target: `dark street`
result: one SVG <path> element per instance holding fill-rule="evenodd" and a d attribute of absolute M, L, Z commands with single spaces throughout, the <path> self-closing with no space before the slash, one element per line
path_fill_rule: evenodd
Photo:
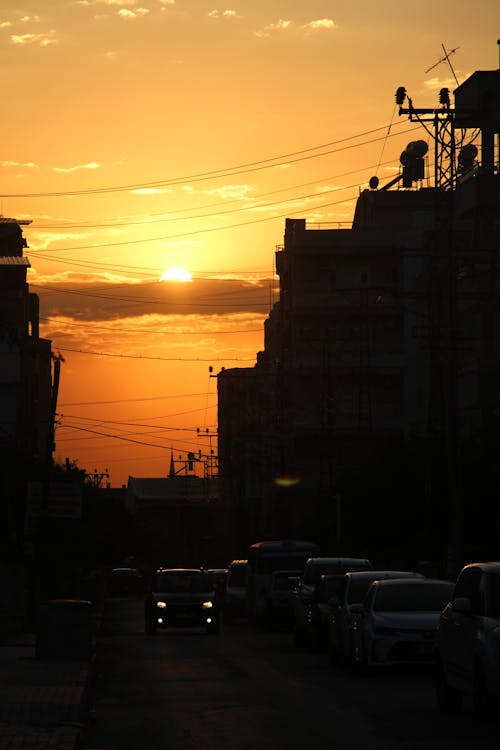
<path fill-rule="evenodd" d="M 83 747 L 111 750 L 187 750 L 194 747 L 206 750 L 272 750 L 301 750 L 305 747 L 330 748 L 362 748 L 410 750 L 457 750 L 490 748 L 499 726 L 476 717 L 468 700 L 461 715 L 442 717 L 435 708 L 432 676 L 427 672 L 364 674 L 331 665 L 326 654 L 293 647 L 291 633 L 284 628 L 271 631 L 251 629 L 244 620 L 223 626 L 220 636 L 209 635 L 199 629 L 172 629 L 147 637 L 143 630 L 142 597 L 111 597 L 106 603 L 103 627 L 97 643 L 97 674 L 94 695 L 94 718 L 87 731 Z"/>

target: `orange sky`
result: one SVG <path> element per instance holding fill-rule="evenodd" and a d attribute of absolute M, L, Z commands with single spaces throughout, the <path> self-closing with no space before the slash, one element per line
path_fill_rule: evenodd
<path fill-rule="evenodd" d="M 403 84 L 417 106 L 437 106 L 437 92 L 443 85 L 452 88 L 475 70 L 498 68 L 498 0 L 482 0 L 473 13 L 470 3 L 343 0 L 251 1 L 219 6 L 205 0 L 47 0 L 43 2 L 2 0 L 0 11 L 0 73 L 4 106 L 0 186 L 1 214 L 33 220 L 25 230 L 30 261 L 29 284 L 41 299 L 42 333 L 64 357 L 61 375 L 56 457 L 68 456 L 90 472 L 108 469 L 113 487 L 127 482 L 128 476 L 161 476 L 168 472 L 171 447 L 177 459 L 190 451 L 209 453 L 216 425 L 216 383 L 207 368 L 252 366 L 263 343 L 263 322 L 271 306 L 274 252 L 282 240 L 286 216 L 305 217 L 309 225 L 340 226 L 352 219 L 355 198 L 373 174 L 388 182 L 398 169 L 400 153 L 408 142 L 427 135 L 397 114 L 393 92 Z M 189 283 L 158 281 L 171 266 L 187 269 L 194 279 Z M 453 52 L 450 65 L 441 61 L 444 46 Z"/>

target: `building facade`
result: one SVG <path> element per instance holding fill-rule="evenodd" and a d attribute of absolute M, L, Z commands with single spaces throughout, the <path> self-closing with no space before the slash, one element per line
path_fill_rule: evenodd
<path fill-rule="evenodd" d="M 22 537 L 27 480 L 38 476 L 52 450 L 53 432 L 51 421 L 52 376 L 51 371 L 51 342 L 39 337 L 39 303 L 37 295 L 30 292 L 27 282 L 27 269 L 31 266 L 23 251 L 26 246 L 21 227 L 24 222 L 0 217 L 0 452 L 0 507 L 3 550 L 15 549 Z"/>
<path fill-rule="evenodd" d="M 457 557 L 478 470 L 487 483 L 482 502 L 484 527 L 499 522 L 488 500 L 496 480 L 493 455 L 500 406 L 498 402 L 500 322 L 499 255 L 500 224 L 498 134 L 500 130 L 499 71 L 478 72 L 455 91 L 455 109 L 439 109 L 434 119 L 447 123 L 435 137 L 440 166 L 444 170 L 441 151 L 452 151 L 447 169 L 454 178 L 445 186 L 424 187 L 424 170 L 409 175 L 406 165 L 401 171 L 404 190 L 374 185 L 359 196 L 351 229 L 309 229 L 304 219 L 287 219 L 283 246 L 275 253 L 280 295 L 265 324 L 265 345 L 253 368 L 225 369 L 218 374 L 220 487 L 240 546 L 263 538 L 291 536 L 316 540 L 329 551 L 383 557 L 437 557 L 450 545 Z M 473 145 L 479 133 L 480 149 Z"/>

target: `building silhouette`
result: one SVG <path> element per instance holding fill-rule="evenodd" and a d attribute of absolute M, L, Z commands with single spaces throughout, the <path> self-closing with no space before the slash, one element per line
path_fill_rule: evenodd
<path fill-rule="evenodd" d="M 431 150 L 427 141 L 411 142 L 402 154 L 400 174 L 384 187 L 375 178 L 359 196 L 351 229 L 308 228 L 304 219 L 286 219 L 284 243 L 275 253 L 280 295 L 265 322 L 265 342 L 253 368 L 224 369 L 218 373 L 219 475 L 222 500 L 235 528 L 235 547 L 266 538 L 289 536 L 318 540 L 324 549 L 382 559 L 432 560 L 441 571 L 452 574 L 466 556 L 485 555 L 498 544 L 499 515 L 492 500 L 498 480 L 495 455 L 500 411 L 499 183 L 500 71 L 478 71 L 455 90 L 453 108 L 447 88 L 439 92 L 439 107 L 418 110 L 401 86 L 396 95 L 401 114 L 429 126 Z M 428 176 L 433 159 L 434 185 Z"/>
<path fill-rule="evenodd" d="M 26 273 L 31 264 L 23 252 L 27 244 L 22 232 L 22 226 L 31 222 L 2 217 L 0 219 L 0 518 L 0 531 L 2 555 L 5 560 L 19 553 L 23 540 L 24 513 L 29 480 L 39 478 L 48 459 L 52 457 L 53 427 L 51 420 L 52 379 L 51 366 L 51 341 L 39 337 L 39 301 L 37 295 L 29 291 Z"/>

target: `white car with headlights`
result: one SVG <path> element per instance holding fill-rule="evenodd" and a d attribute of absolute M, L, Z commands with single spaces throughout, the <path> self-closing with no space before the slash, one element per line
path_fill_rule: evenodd
<path fill-rule="evenodd" d="M 145 632 L 152 635 L 158 628 L 199 626 L 205 628 L 208 633 L 218 633 L 220 626 L 220 610 L 216 593 L 213 583 L 207 572 L 200 569 L 176 568 L 159 568 L 153 578 L 151 589 L 145 600 Z"/>
<path fill-rule="evenodd" d="M 366 667 L 373 667 L 432 663 L 434 656 L 437 631 L 440 614 L 452 595 L 453 583 L 444 580 L 415 577 L 410 578 L 378 580 L 371 584 L 362 605 L 358 605 L 353 608 L 355 613 L 360 615 L 357 626 L 352 631 L 353 659 Z"/>
<path fill-rule="evenodd" d="M 439 708 L 443 711 L 456 711 L 460 709 L 463 695 L 472 695 L 476 709 L 480 712 L 489 710 L 500 698 L 500 562 L 480 562 L 467 565 L 459 572 L 451 600 L 442 611 L 438 629 L 436 659 L 436 695 Z"/>

